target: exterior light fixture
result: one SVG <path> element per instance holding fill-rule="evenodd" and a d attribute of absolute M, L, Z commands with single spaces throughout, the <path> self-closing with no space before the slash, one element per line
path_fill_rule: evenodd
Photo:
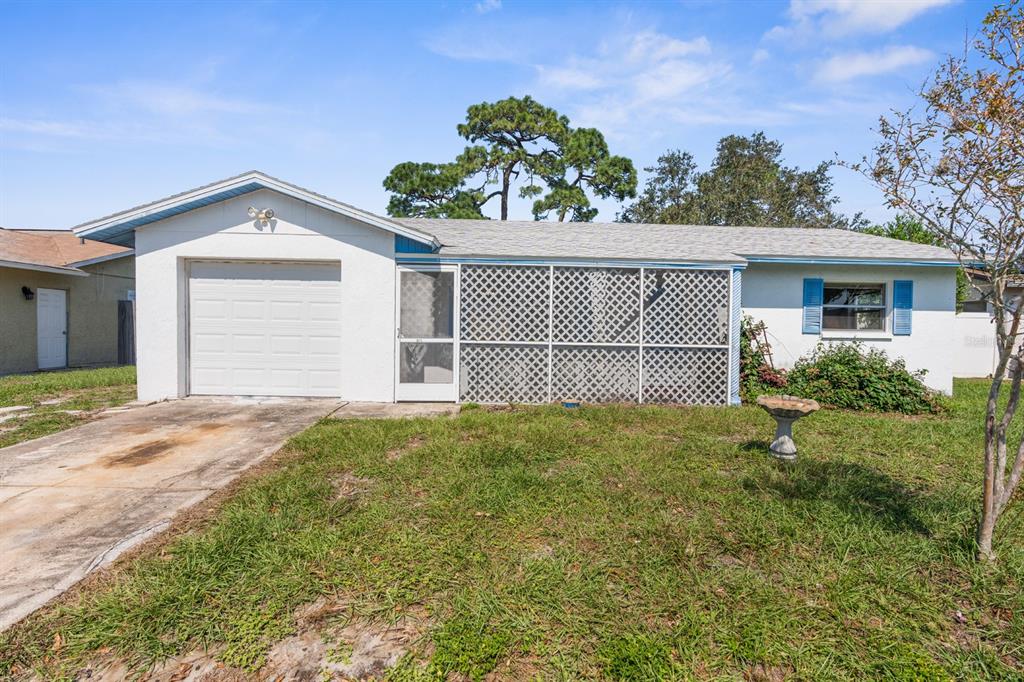
<path fill-rule="evenodd" d="M 35 296 L 35 292 L 27 286 L 21 286 L 21 292 L 25 300 L 29 301 L 33 300 Z"/>
<path fill-rule="evenodd" d="M 259 209 L 259 210 L 254 207 L 248 207 L 248 215 L 255 220 L 262 226 L 268 225 L 275 215 L 273 209 L 269 208 Z"/>

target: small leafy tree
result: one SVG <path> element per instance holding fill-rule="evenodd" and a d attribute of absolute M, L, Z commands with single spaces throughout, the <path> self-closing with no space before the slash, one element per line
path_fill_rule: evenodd
<path fill-rule="evenodd" d="M 566 117 L 527 96 L 471 105 L 467 111 L 466 121 L 457 127 L 458 133 L 471 144 L 451 162 L 442 164 L 407 162 L 396 165 L 382 183 L 392 195 L 388 205 L 388 213 L 394 216 L 483 218 L 483 207 L 493 199 L 499 199 L 499 218 L 508 220 L 510 199 L 519 180 L 518 195 L 522 198 L 534 198 L 533 215 L 538 220 L 554 214 L 559 219 L 590 221 L 599 213 L 590 203 L 590 195 L 621 200 L 635 196 L 637 174 L 632 162 L 624 157 L 612 155 L 601 132 L 591 128 L 572 128 Z"/>
<path fill-rule="evenodd" d="M 872 180 L 884 193 L 890 206 L 918 220 L 925 228 L 954 249 L 963 265 L 982 266 L 990 277 L 991 291 L 987 294 L 995 315 L 998 359 L 986 405 L 981 512 L 976 536 L 979 559 L 994 559 L 993 539 L 996 525 L 1014 497 L 1024 473 L 1024 441 L 1017 436 L 1013 447 L 1007 442 L 1020 402 L 1024 357 L 1020 343 L 1022 300 L 1007 293 L 1008 278 L 1019 273 L 1024 262 L 1024 5 L 1014 0 L 994 8 L 986 17 L 977 39 L 959 56 L 949 56 L 919 92 L 924 107 L 895 113 L 880 120 L 880 140 L 872 156 L 848 165 Z M 1008 400 L 1000 406 L 1000 391 L 1009 382 Z"/>
<path fill-rule="evenodd" d="M 856 227 L 862 224 L 859 214 L 850 221 L 834 211 L 839 198 L 833 194 L 828 162 L 823 162 L 811 171 L 785 166 L 782 159 L 782 144 L 758 132 L 748 137 L 732 135 L 721 138 L 717 146 L 716 157 L 708 171 L 699 171 L 690 153 L 672 149 L 660 157 L 656 165 L 644 169 L 652 175 L 636 202 L 627 207 L 619 218 L 627 222 L 798 227 Z"/>

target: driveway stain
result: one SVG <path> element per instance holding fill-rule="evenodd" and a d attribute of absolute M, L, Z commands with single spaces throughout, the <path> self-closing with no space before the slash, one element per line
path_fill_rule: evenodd
<path fill-rule="evenodd" d="M 232 428 L 230 424 L 216 423 L 201 423 L 193 426 L 181 433 L 155 440 L 148 441 L 131 447 L 124 451 L 107 456 L 101 460 L 101 465 L 105 468 L 120 467 L 136 467 L 151 463 L 158 458 L 179 447 L 191 445 L 204 438 Z"/>

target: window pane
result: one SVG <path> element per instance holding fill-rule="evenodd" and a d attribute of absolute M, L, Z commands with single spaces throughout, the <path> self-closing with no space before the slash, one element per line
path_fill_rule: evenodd
<path fill-rule="evenodd" d="M 880 285 L 830 285 L 826 284 L 824 288 L 824 305 L 884 305 L 884 288 Z"/>
<path fill-rule="evenodd" d="M 454 272 L 435 272 L 401 271 L 400 311 L 400 335 L 405 338 L 453 338 L 453 306 Z"/>
<path fill-rule="evenodd" d="M 446 343 L 400 343 L 400 383 L 428 384 L 450 384 L 453 380 L 453 345 Z"/>
<path fill-rule="evenodd" d="M 823 328 L 839 330 L 880 330 L 884 329 L 883 323 L 884 311 L 878 308 L 834 308 L 824 307 L 823 312 Z"/>

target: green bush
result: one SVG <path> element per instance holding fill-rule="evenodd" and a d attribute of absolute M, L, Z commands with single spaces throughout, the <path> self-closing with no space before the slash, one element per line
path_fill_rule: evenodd
<path fill-rule="evenodd" d="M 823 404 L 834 407 L 858 410 L 868 410 L 914 414 L 940 411 L 941 404 L 936 395 L 923 384 L 924 371 L 910 373 L 902 359 L 892 360 L 880 349 L 864 350 L 859 343 L 819 344 L 811 355 L 799 359 L 787 374 L 786 392 L 814 399 Z"/>
<path fill-rule="evenodd" d="M 849 409 L 917 414 L 941 411 L 942 404 L 937 395 L 925 386 L 922 380 L 925 372 L 910 372 L 902 359 L 892 360 L 880 349 L 865 350 L 860 343 L 819 344 L 810 355 L 800 358 L 791 370 L 776 369 L 769 364 L 766 354 L 764 323 L 746 317 L 741 327 L 741 389 L 744 400 L 753 402 L 759 394 L 790 394 L 814 399 L 825 406 Z"/>

